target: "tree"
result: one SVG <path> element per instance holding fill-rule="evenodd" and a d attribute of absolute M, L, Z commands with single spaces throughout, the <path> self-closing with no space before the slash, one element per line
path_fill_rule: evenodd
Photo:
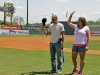
<path fill-rule="evenodd" d="M 100 22 L 100 17 L 98 20 L 99 24 Z"/>
<path fill-rule="evenodd" d="M 14 18 L 13 16 L 13 23 L 18 24 L 19 22 L 19 16 L 15 16 Z"/>
<path fill-rule="evenodd" d="M 0 19 L 0 24 L 3 25 L 3 21 L 1 20 Z"/>
<path fill-rule="evenodd" d="M 25 23 L 23 17 L 19 17 L 20 25 L 24 25 Z"/>
<path fill-rule="evenodd" d="M 25 23 L 23 17 L 15 16 L 13 19 L 13 23 L 20 25 L 24 25 Z"/>
<path fill-rule="evenodd" d="M 43 24 L 41 23 L 35 23 L 32 25 L 37 26 L 41 26 Z"/>

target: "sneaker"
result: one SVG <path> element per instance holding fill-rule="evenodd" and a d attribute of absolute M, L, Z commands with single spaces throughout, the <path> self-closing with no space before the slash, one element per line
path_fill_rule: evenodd
<path fill-rule="evenodd" d="M 47 72 L 49 73 L 56 73 L 56 70 L 51 70 L 49 71 Z"/>
<path fill-rule="evenodd" d="M 78 72 L 78 68 L 77 68 L 73 70 L 72 74 L 74 74 Z"/>
<path fill-rule="evenodd" d="M 82 72 L 79 71 L 78 75 L 82 75 Z"/>
<path fill-rule="evenodd" d="M 57 73 L 60 74 L 61 74 L 61 70 L 58 70 Z"/>

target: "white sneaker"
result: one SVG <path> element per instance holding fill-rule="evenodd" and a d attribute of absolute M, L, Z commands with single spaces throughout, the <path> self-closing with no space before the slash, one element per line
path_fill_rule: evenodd
<path fill-rule="evenodd" d="M 61 74 L 61 70 L 58 70 L 57 73 L 60 74 Z"/>

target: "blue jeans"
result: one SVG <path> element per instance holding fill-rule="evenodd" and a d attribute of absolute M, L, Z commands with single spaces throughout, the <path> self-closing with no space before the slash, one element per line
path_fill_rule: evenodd
<path fill-rule="evenodd" d="M 56 70 L 56 53 L 57 55 L 57 61 L 58 63 L 57 68 L 58 70 L 62 70 L 62 63 L 61 50 L 59 50 L 61 46 L 61 42 L 56 42 L 58 43 L 50 43 L 50 50 L 51 60 L 51 64 L 52 70 Z"/>

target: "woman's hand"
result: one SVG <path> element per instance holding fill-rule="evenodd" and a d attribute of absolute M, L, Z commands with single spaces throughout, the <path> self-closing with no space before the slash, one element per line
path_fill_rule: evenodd
<path fill-rule="evenodd" d="M 86 51 L 88 51 L 88 46 L 85 47 Z"/>
<path fill-rule="evenodd" d="M 71 14 L 71 16 L 75 13 L 75 9 Z"/>

